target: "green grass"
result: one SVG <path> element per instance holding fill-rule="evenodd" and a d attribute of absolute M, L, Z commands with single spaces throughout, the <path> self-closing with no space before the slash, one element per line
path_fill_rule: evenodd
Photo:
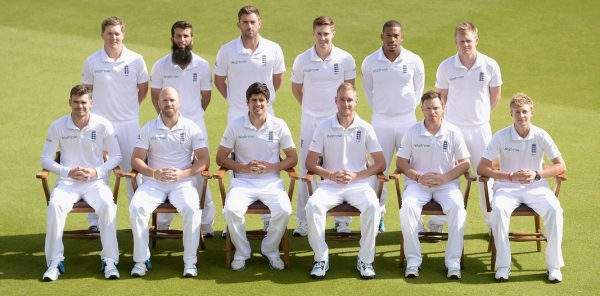
<path fill-rule="evenodd" d="M 132 243 L 124 188 L 119 203 L 118 224 L 122 280 L 108 282 L 98 272 L 100 241 L 65 240 L 67 273 L 54 283 L 42 283 L 40 278 L 45 269 L 44 253 L 45 209 L 41 187 L 34 175 L 39 169 L 39 158 L 48 126 L 52 121 L 68 112 L 68 90 L 79 82 L 83 59 L 101 47 L 100 22 L 109 15 L 120 15 L 126 22 L 126 46 L 144 56 L 148 67 L 169 51 L 169 28 L 175 20 L 186 19 L 195 25 L 195 52 L 212 63 L 220 46 L 239 35 L 236 24 L 238 8 L 248 3 L 240 1 L 131 1 L 111 2 L 60 0 L 44 2 L 28 0 L 16 1 L 0 0 L 0 65 L 0 79 L 2 114 L 0 118 L 0 189 L 0 294 L 80 295 L 85 294 L 299 294 L 396 294 L 408 292 L 419 294 L 592 294 L 600 287 L 595 278 L 600 257 L 595 250 L 600 240 L 593 232 L 596 218 L 595 201 L 599 196 L 596 181 L 600 140 L 596 127 L 600 102 L 592 89 L 600 84 L 597 55 L 600 1 L 378 1 L 253 1 L 261 11 L 263 22 L 262 35 L 281 44 L 285 54 L 287 70 L 275 107 L 278 116 L 286 119 L 297 141 L 299 132 L 300 108 L 291 93 L 289 79 L 294 58 L 312 44 L 311 21 L 320 14 L 329 15 L 336 21 L 337 33 L 333 43 L 353 54 L 359 68 L 363 58 L 380 46 L 381 24 L 390 19 L 398 19 L 404 26 L 404 46 L 422 57 L 426 67 L 426 89 L 433 88 L 438 64 L 456 51 L 453 41 L 453 28 L 459 21 L 471 20 L 480 28 L 478 50 L 498 60 L 503 74 L 503 99 L 492 115 L 492 129 L 496 131 L 510 124 L 508 102 L 513 93 L 525 92 L 534 99 L 536 112 L 533 122 L 549 131 L 560 149 L 567 164 L 569 181 L 565 183 L 561 195 L 565 216 L 563 251 L 566 264 L 563 283 L 553 285 L 546 283 L 544 254 L 535 252 L 534 244 L 513 244 L 513 272 L 509 283 L 499 285 L 493 281 L 487 249 L 487 236 L 477 204 L 477 191 L 471 194 L 465 241 L 466 268 L 460 281 L 445 280 L 443 260 L 444 244 L 423 244 L 423 270 L 418 280 L 403 279 L 403 270 L 397 267 L 400 229 L 397 202 L 393 196 L 388 197 L 387 232 L 379 236 L 377 242 L 377 280 L 361 281 L 354 266 L 358 248 L 356 244 L 330 243 L 332 268 L 323 282 L 308 278 L 313 254 L 305 238 L 291 238 L 292 267 L 282 272 L 271 271 L 257 253 L 249 260 L 247 270 L 235 273 L 224 268 L 224 242 L 219 238 L 207 240 L 207 251 L 200 252 L 199 278 L 182 279 L 182 247 L 180 241 L 161 241 L 152 258 L 155 268 L 143 279 L 132 279 L 128 274 L 132 264 Z M 215 89 L 206 117 L 211 151 L 215 152 L 226 123 L 226 103 Z M 359 114 L 367 120 L 370 116 L 358 78 Z M 142 105 L 141 124 L 155 116 L 149 97 Z M 83 215 L 70 215 L 67 228 L 73 228 L 86 224 Z M 531 222 L 513 218 L 513 227 L 530 227 Z M 215 229 L 223 229 L 224 221 L 218 210 Z M 218 199 L 217 181 L 211 182 L 212 195 Z M 252 218 L 250 225 L 259 228 L 259 222 Z M 216 199 L 218 209 L 223 205 Z"/>

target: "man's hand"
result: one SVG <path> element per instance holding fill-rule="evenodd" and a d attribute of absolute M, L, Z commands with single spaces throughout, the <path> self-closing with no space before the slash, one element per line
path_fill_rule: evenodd
<path fill-rule="evenodd" d="M 159 181 L 166 182 L 175 182 L 180 180 L 186 177 L 183 171 L 179 169 L 175 168 L 160 168 L 162 169 L 157 169 L 154 173 L 154 178 Z"/>
<path fill-rule="evenodd" d="M 76 180 L 84 182 L 87 182 L 97 177 L 97 173 L 95 169 L 84 166 L 80 166 L 82 167 L 76 167 L 70 170 L 68 176 L 69 177 Z"/>
<path fill-rule="evenodd" d="M 331 175 L 331 180 L 337 183 L 337 184 L 341 184 L 343 185 L 351 183 L 352 181 L 356 179 L 356 173 L 349 171 L 345 170 L 342 170 L 334 172 Z"/>
<path fill-rule="evenodd" d="M 251 173 L 258 174 L 263 174 L 267 172 L 272 170 L 272 168 L 271 164 L 263 161 L 254 160 L 252 161 L 246 165 L 246 169 Z"/>
<path fill-rule="evenodd" d="M 428 172 L 430 173 L 426 173 L 419 176 L 419 183 L 430 188 L 437 187 L 442 185 L 448 182 L 446 175 L 438 173 L 439 172 Z"/>
<path fill-rule="evenodd" d="M 513 182 L 515 182 L 523 184 L 528 184 L 534 182 L 536 174 L 535 171 L 527 169 L 522 169 L 518 171 L 513 173 L 512 178 Z"/>

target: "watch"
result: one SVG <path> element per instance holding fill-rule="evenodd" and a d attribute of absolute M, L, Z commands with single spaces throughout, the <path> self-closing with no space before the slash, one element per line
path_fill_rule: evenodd
<path fill-rule="evenodd" d="M 537 181 L 541 180 L 541 177 L 538 171 L 535 171 L 535 175 L 536 173 L 535 177 L 535 181 Z"/>

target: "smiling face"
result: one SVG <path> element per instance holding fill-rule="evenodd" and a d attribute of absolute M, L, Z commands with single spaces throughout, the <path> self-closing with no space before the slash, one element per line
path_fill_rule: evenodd
<path fill-rule="evenodd" d="M 193 44 L 193 42 L 194 38 L 193 37 L 192 28 L 174 28 L 173 32 L 173 36 L 171 39 L 172 43 L 181 49 L 185 49 L 187 45 L 188 46 Z"/>
<path fill-rule="evenodd" d="M 69 100 L 69 104 L 72 109 L 71 113 L 74 120 L 77 119 L 82 119 L 88 117 L 90 113 L 93 102 L 90 94 L 77 95 L 73 94 Z"/>
<path fill-rule="evenodd" d="M 242 14 L 239 19 L 237 25 L 241 32 L 242 38 L 247 39 L 252 39 L 258 36 L 260 27 L 262 26 L 262 22 L 257 14 L 252 13 L 250 14 Z"/>
<path fill-rule="evenodd" d="M 247 104 L 249 108 L 249 111 L 252 116 L 260 117 L 264 115 L 266 115 L 267 109 L 269 103 L 269 99 L 265 97 L 266 96 L 262 93 L 257 93 L 259 94 L 252 94 L 248 100 L 247 99 Z"/>
<path fill-rule="evenodd" d="M 403 39 L 403 35 L 400 27 L 385 27 L 383 32 L 381 35 L 381 39 L 383 43 L 383 47 L 385 52 L 392 53 L 399 53 Z"/>
<path fill-rule="evenodd" d="M 321 25 L 323 26 L 318 26 L 314 28 L 313 33 L 313 37 L 315 41 L 315 46 L 319 49 L 329 51 L 332 46 L 332 40 L 335 35 L 335 31 L 332 26 L 328 25 Z"/>
<path fill-rule="evenodd" d="M 102 33 L 102 37 L 104 41 L 104 45 L 105 49 L 110 50 L 119 50 L 122 46 L 122 42 L 124 38 L 124 33 L 121 25 L 112 25 L 106 27 Z"/>
<path fill-rule="evenodd" d="M 514 121 L 515 126 L 528 127 L 530 124 L 531 117 L 533 116 L 534 112 L 534 111 L 530 105 L 526 104 L 525 105 L 512 107 L 511 108 L 510 114 Z"/>

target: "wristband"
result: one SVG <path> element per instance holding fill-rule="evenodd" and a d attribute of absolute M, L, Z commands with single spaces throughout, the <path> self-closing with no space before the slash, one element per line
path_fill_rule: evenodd
<path fill-rule="evenodd" d="M 416 183 L 419 183 L 418 178 L 419 180 L 420 174 L 417 173 L 414 180 L 415 180 Z"/>
<path fill-rule="evenodd" d="M 157 170 L 156 169 L 152 171 L 152 178 L 156 179 L 155 178 L 155 173 Z"/>
<path fill-rule="evenodd" d="M 511 172 L 510 172 L 508 177 L 508 181 L 511 182 L 512 182 L 512 177 L 513 173 Z"/>
<path fill-rule="evenodd" d="M 331 180 L 331 176 L 332 174 L 330 171 L 327 178 L 329 180 Z"/>

